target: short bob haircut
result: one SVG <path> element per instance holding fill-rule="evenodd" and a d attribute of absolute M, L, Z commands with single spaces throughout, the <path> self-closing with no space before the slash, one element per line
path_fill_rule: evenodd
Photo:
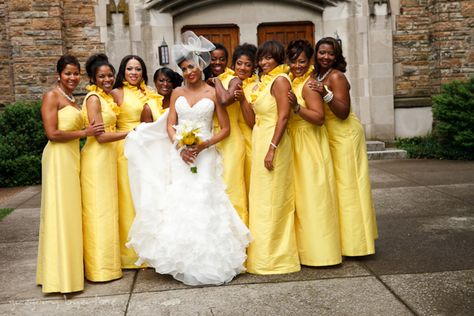
<path fill-rule="evenodd" d="M 123 82 L 125 79 L 125 71 L 127 63 L 132 59 L 133 59 L 137 60 L 140 64 L 142 68 L 142 78 L 146 84 L 148 83 L 148 79 L 146 66 L 142 58 L 136 55 L 126 55 L 122 60 L 120 64 L 116 80 L 113 88 L 119 88 L 123 87 Z"/>
<path fill-rule="evenodd" d="M 334 53 L 336 57 L 333 65 L 332 68 L 336 69 L 344 73 L 346 70 L 347 63 L 346 62 L 342 52 L 342 48 L 338 41 L 335 38 L 331 37 L 327 37 L 320 39 L 317 43 L 315 49 L 315 69 L 316 73 L 319 73 L 319 65 L 317 61 L 317 57 L 319 48 L 322 44 L 327 44 L 332 46 L 334 50 Z"/>
<path fill-rule="evenodd" d="M 58 74 L 61 74 L 64 69 L 65 69 L 67 65 L 73 65 L 77 67 L 80 72 L 80 64 L 78 60 L 75 56 L 67 54 L 64 55 L 62 55 L 57 62 L 56 69 Z"/>
<path fill-rule="evenodd" d="M 307 40 L 303 40 L 299 39 L 301 40 L 295 40 L 290 42 L 288 45 L 286 52 L 286 56 L 289 61 L 293 61 L 297 59 L 303 51 L 309 61 L 312 57 L 314 52 L 312 45 Z"/>
<path fill-rule="evenodd" d="M 253 68 L 256 68 L 256 64 L 257 64 L 256 60 L 256 56 L 257 48 L 256 46 L 252 44 L 245 43 L 236 47 L 233 53 L 232 60 L 232 66 L 235 67 L 235 64 L 237 60 L 238 59 L 242 56 L 246 56 L 251 60 Z"/>
<path fill-rule="evenodd" d="M 257 51 L 257 61 L 261 61 L 260 60 L 267 56 L 271 56 L 279 65 L 284 63 L 285 61 L 285 49 L 281 42 L 273 40 L 269 40 L 271 41 L 267 41 L 260 45 Z"/>
<path fill-rule="evenodd" d="M 156 82 L 157 78 L 158 78 L 159 74 L 162 74 L 169 78 L 172 84 L 173 88 L 173 89 L 181 85 L 183 81 L 183 80 L 182 76 L 178 74 L 178 73 L 167 67 L 163 67 L 156 70 L 153 77 L 153 81 Z"/>

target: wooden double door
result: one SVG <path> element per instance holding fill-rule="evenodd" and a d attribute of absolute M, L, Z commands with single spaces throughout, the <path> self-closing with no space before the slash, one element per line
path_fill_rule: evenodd
<path fill-rule="evenodd" d="M 279 40 L 285 47 L 291 41 L 297 39 L 307 39 L 314 47 L 314 24 L 311 22 L 284 22 L 280 23 L 263 23 L 257 26 L 257 41 L 258 45 L 268 40 Z M 234 24 L 220 24 L 218 25 L 189 25 L 182 28 L 182 32 L 190 30 L 197 34 L 205 37 L 212 42 L 223 44 L 229 52 L 229 63 L 233 51 L 240 43 L 240 28 Z"/>

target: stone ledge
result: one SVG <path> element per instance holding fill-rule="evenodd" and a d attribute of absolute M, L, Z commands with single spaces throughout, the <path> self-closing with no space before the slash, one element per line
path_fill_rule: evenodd
<path fill-rule="evenodd" d="M 430 107 L 432 106 L 431 97 L 395 97 L 394 100 L 394 108 L 405 108 L 424 107 Z"/>
<path fill-rule="evenodd" d="M 407 153 L 405 150 L 395 149 L 384 149 L 386 150 L 378 151 L 371 151 L 367 153 L 368 155 L 368 159 L 371 160 L 395 159 L 406 159 L 407 157 Z"/>

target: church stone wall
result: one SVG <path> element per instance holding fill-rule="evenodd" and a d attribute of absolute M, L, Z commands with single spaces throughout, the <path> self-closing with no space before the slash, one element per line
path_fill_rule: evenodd
<path fill-rule="evenodd" d="M 0 77 L 0 104 L 8 103 L 14 100 L 14 95 L 10 79 L 11 75 L 10 70 L 10 55 L 11 51 L 9 39 L 7 30 L 6 26 L 8 22 L 8 17 L 6 7 L 8 6 L 4 0 L 0 0 L 0 23 L 3 27 L 0 28 L 0 74 L 2 74 Z"/>
<path fill-rule="evenodd" d="M 437 0 L 400 0 L 400 8 L 396 18 L 396 28 L 394 34 L 394 44 L 395 98 L 405 98 L 428 97 L 439 92 L 441 84 L 456 80 L 465 80 L 474 74 L 473 28 L 474 24 L 474 2 L 469 0 L 465 1 Z"/>
<path fill-rule="evenodd" d="M 104 46 L 100 42 L 97 28 L 95 24 L 94 1 L 64 0 L 45 0 L 39 1 L 17 0 L 0 0 L 0 21 L 5 27 L 1 29 L 0 38 L 0 69 L 4 75 L 0 81 L 0 105 L 21 100 L 34 100 L 41 99 L 42 93 L 56 82 L 57 78 L 56 69 L 56 63 L 59 57 L 65 53 L 76 54 L 82 65 L 91 53 L 104 51 Z M 82 85 L 86 84 L 85 76 Z"/>

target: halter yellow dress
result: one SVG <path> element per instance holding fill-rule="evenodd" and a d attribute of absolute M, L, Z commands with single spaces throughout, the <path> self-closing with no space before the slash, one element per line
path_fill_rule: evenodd
<path fill-rule="evenodd" d="M 120 250 L 117 172 L 117 159 L 116 142 L 99 143 L 94 136 L 87 137 L 87 141 L 81 152 L 81 180 L 83 213 L 83 231 L 85 275 L 88 280 L 98 282 L 113 280 L 122 277 Z M 86 96 L 83 103 L 83 113 L 85 122 L 89 125 L 86 102 L 90 96 L 96 96 L 100 99 L 101 113 L 106 132 L 115 132 L 115 126 L 118 114 L 120 110 L 111 96 L 95 85 L 87 86 L 89 92 Z"/>
<path fill-rule="evenodd" d="M 240 106 L 238 101 L 226 107 L 230 123 L 230 135 L 218 143 L 217 147 L 222 156 L 223 168 L 223 179 L 227 187 L 226 190 L 231 202 L 244 223 L 248 226 L 248 209 L 244 170 L 245 160 L 245 141 L 239 126 L 238 121 L 240 113 Z M 231 80 L 235 78 L 234 73 L 231 69 L 227 68 L 225 72 L 217 77 L 222 83 L 225 89 L 228 89 Z M 216 132 L 219 128 L 218 124 L 213 124 Z"/>
<path fill-rule="evenodd" d="M 247 196 L 249 195 L 250 185 L 251 160 L 252 150 L 252 130 L 245 121 L 241 108 L 239 112 L 238 124 L 240 128 L 242 134 L 244 138 L 245 150 L 245 154 L 244 173 L 246 189 Z M 251 99 L 251 94 L 258 82 L 257 81 L 258 79 L 256 75 L 254 75 L 246 79 L 242 82 L 242 88 L 246 99 L 249 103 Z"/>
<path fill-rule="evenodd" d="M 300 115 L 292 113 L 288 126 L 288 130 L 292 141 L 295 184 L 295 196 L 296 216 L 295 225 L 298 248 L 301 264 L 312 266 L 325 266 L 338 264 L 342 262 L 335 179 L 327 132 L 325 126 L 318 126 L 303 119 Z M 301 107 L 307 107 L 303 96 L 303 88 L 310 78 L 313 68 L 311 67 L 305 75 L 293 79 L 292 88 Z"/>
<path fill-rule="evenodd" d="M 124 155 L 124 140 L 117 142 L 118 183 L 119 203 L 119 228 L 122 268 L 129 269 L 140 268 L 134 264 L 138 258 L 134 250 L 125 246 L 128 239 L 128 233 L 135 217 L 135 210 L 129 185 L 128 170 L 128 163 L 127 159 Z M 123 92 L 123 101 L 120 107 L 120 113 L 117 119 L 117 131 L 122 132 L 128 132 L 140 124 L 140 118 L 144 105 L 148 103 L 153 113 L 155 107 L 153 102 L 151 102 L 152 97 L 156 97 L 156 93 L 151 92 L 144 82 L 141 83 L 141 91 L 135 86 L 130 85 L 128 82 L 124 81 Z"/>
<path fill-rule="evenodd" d="M 295 214 L 294 195 L 293 161 L 290 136 L 284 131 L 273 160 L 274 171 L 268 171 L 264 166 L 264 160 L 271 142 L 277 122 L 278 114 L 276 100 L 271 94 L 271 88 L 275 79 L 281 76 L 289 80 L 285 65 L 280 65 L 274 69 L 267 75 L 263 76 L 258 90 L 252 96 L 256 120 L 252 135 L 252 162 L 249 204 L 249 228 L 254 239 L 248 249 L 247 272 L 257 274 L 278 274 L 295 272 L 300 270 L 294 223 Z"/>
<path fill-rule="evenodd" d="M 42 159 L 42 190 L 39 241 L 36 280 L 37 284 L 42 285 L 42 292 L 47 293 L 57 292 L 66 293 L 80 291 L 84 288 L 83 257 L 82 218 L 80 175 L 80 162 L 79 139 L 66 142 L 57 142 L 49 141 L 44 149 Z M 67 105 L 58 111 L 58 130 L 67 131 L 73 131 L 82 129 L 84 125 L 82 114 L 80 110 L 70 105 Z"/>
<path fill-rule="evenodd" d="M 364 131 L 359 120 L 352 111 L 346 119 L 342 120 L 335 116 L 327 104 L 325 104 L 325 110 L 326 116 L 325 123 L 328 133 L 336 179 L 342 250 L 342 254 L 346 256 L 361 256 L 375 253 L 375 240 L 377 236 L 377 231 L 375 215 L 372 198 Z"/>

